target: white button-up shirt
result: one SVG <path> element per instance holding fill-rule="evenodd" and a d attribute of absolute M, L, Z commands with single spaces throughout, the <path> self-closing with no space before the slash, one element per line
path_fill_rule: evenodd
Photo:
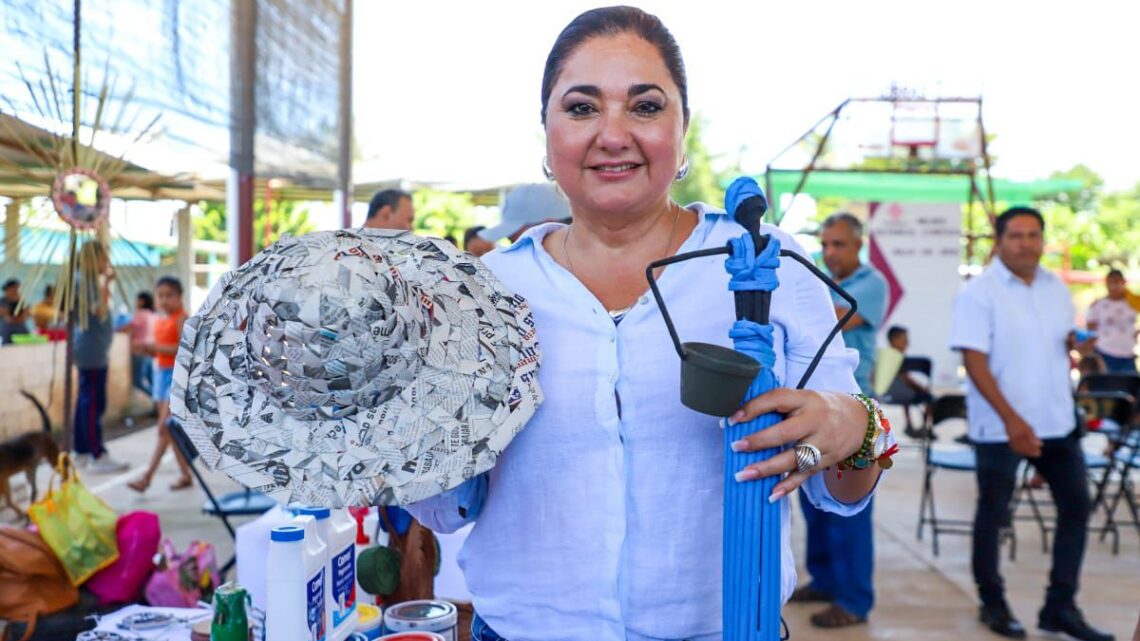
<path fill-rule="evenodd" d="M 499 634 L 512 641 L 569 640 L 721 639 L 723 438 L 718 419 L 689 410 L 679 400 L 680 363 L 655 302 L 647 292 L 617 326 L 599 301 L 543 249 L 542 239 L 561 225 L 548 223 L 529 230 L 512 246 L 482 259 L 506 285 L 529 300 L 544 356 L 538 376 L 546 401 L 486 476 L 408 509 L 428 527 L 447 533 L 478 517 L 459 558 L 478 614 Z M 777 272 L 781 286 L 772 295 L 771 320 L 775 330 L 775 370 L 783 384 L 794 387 L 837 319 L 825 286 L 798 264 L 785 258 Z M 736 318 L 723 257 L 708 257 L 668 267 L 658 282 L 681 339 L 731 346 L 727 331 Z M 820 390 L 858 391 L 852 375 L 858 358 L 837 336 L 807 386 Z M 701 221 L 678 252 L 717 247 L 744 232 L 722 212 L 695 204 Z M 790 500 L 782 500 L 782 595 L 785 601 L 797 582 L 790 544 Z M 864 507 L 866 500 L 849 506 L 835 501 L 818 474 L 805 484 L 807 498 L 822 509 L 851 515 Z M 802 251 L 782 230 L 764 226 L 786 248 Z"/>
<path fill-rule="evenodd" d="M 970 349 L 987 354 L 989 367 L 1001 392 L 1014 410 L 1028 423 L 1040 439 L 1065 437 L 1075 428 L 1075 417 L 1067 339 L 1074 326 L 1075 311 L 1068 290 L 1058 277 L 1039 267 L 1030 285 L 1018 277 L 996 257 L 986 271 L 963 286 L 954 303 L 950 346 L 954 350 Z M 1008 441 L 1003 421 L 970 380 L 967 389 L 969 437 L 976 442 L 991 443 Z"/>

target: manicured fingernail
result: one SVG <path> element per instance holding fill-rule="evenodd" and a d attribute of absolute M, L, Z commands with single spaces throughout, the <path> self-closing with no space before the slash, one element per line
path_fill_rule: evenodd
<path fill-rule="evenodd" d="M 759 472 L 752 468 L 747 468 L 735 474 L 735 480 L 738 482 L 750 481 L 759 478 Z"/>
<path fill-rule="evenodd" d="M 768 499 L 769 503 L 774 503 L 784 497 L 786 493 L 783 489 L 777 488 L 773 490 Z"/>
<path fill-rule="evenodd" d="M 744 411 L 739 411 L 727 419 L 728 426 L 734 425 L 744 420 Z"/>
<path fill-rule="evenodd" d="M 723 418 L 718 420 L 718 425 L 722 430 L 726 428 L 727 427 L 727 423 L 726 419 Z"/>
<path fill-rule="evenodd" d="M 735 441 L 730 444 L 732 451 L 737 452 L 742 452 L 747 451 L 748 447 L 748 442 L 744 439 Z"/>

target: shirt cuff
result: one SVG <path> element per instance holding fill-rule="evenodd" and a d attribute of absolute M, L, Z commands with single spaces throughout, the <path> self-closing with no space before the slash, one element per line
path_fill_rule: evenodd
<path fill-rule="evenodd" d="M 861 499 L 853 503 L 844 503 L 834 497 L 827 486 L 823 473 L 812 474 L 802 486 L 804 494 L 812 505 L 822 511 L 848 517 L 858 514 L 869 504 L 877 489 L 878 485 L 890 470 L 882 469 L 870 491 Z M 888 435 L 888 449 L 897 444 L 892 430 Z"/>
<path fill-rule="evenodd" d="M 409 505 L 405 508 L 422 523 L 430 529 L 439 533 L 451 533 L 474 521 L 478 516 L 483 506 L 488 486 L 487 474 L 482 474 L 436 496 Z"/>

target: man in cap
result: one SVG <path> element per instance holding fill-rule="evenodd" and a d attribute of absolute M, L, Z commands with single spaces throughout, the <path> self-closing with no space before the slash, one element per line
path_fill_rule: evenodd
<path fill-rule="evenodd" d="M 478 231 L 478 237 L 494 244 L 505 237 L 513 242 L 527 229 L 543 222 L 568 221 L 570 214 L 568 202 L 556 189 L 553 184 L 540 183 L 519 185 L 509 192 L 501 209 L 501 221 L 498 225 Z"/>

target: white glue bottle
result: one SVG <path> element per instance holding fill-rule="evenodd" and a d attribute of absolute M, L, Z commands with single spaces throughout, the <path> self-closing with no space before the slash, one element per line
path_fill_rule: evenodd
<path fill-rule="evenodd" d="M 346 508 L 332 510 L 328 528 L 329 562 L 331 609 L 332 631 L 329 638 L 333 641 L 346 641 L 355 632 L 357 619 L 356 564 L 355 560 L 357 527 L 356 522 Z"/>
<path fill-rule="evenodd" d="M 326 581 L 325 602 L 329 624 L 328 641 L 345 641 L 355 631 L 355 523 L 346 513 L 334 523 L 333 510 L 325 507 L 299 507 L 294 510 L 298 515 L 311 516 L 315 521 L 317 535 L 326 547 L 325 571 Z"/>
<path fill-rule="evenodd" d="M 327 641 L 326 581 L 327 550 L 318 536 L 315 520 L 310 516 L 298 516 L 291 524 L 277 527 L 271 531 L 266 572 L 267 593 L 265 630 L 267 639 L 278 641 Z"/>

